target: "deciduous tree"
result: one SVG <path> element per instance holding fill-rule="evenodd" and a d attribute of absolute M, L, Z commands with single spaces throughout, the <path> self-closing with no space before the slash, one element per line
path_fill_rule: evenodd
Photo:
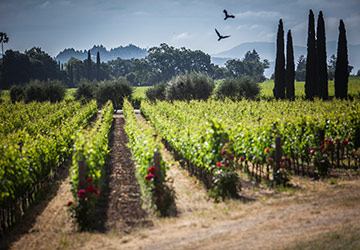
<path fill-rule="evenodd" d="M 3 45 L 4 43 L 8 43 L 9 39 L 8 35 L 4 32 L 0 32 L 0 41 L 2 45 L 2 56 L 4 56 L 4 49 Z"/>

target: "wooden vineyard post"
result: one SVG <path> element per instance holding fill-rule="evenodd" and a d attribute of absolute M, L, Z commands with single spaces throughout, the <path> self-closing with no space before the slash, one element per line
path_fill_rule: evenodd
<path fill-rule="evenodd" d="M 86 175 L 86 170 L 85 161 L 83 160 L 79 160 L 78 162 L 79 172 L 79 176 L 78 174 L 79 180 L 79 190 L 81 189 L 85 189 L 86 187 L 86 179 L 85 181 Z"/>
<path fill-rule="evenodd" d="M 157 202 L 158 202 L 162 199 L 159 198 L 162 196 L 162 184 L 161 167 L 160 152 L 158 152 L 157 149 L 154 153 L 154 159 L 155 175 L 154 179 L 155 189 L 155 194 L 157 198 Z"/>
<path fill-rule="evenodd" d="M 276 138 L 275 145 L 276 149 L 275 147 L 275 166 L 274 173 L 275 173 L 279 170 L 280 166 L 281 156 L 281 139 L 278 135 Z"/>
<path fill-rule="evenodd" d="M 161 167 L 160 156 L 160 152 L 156 149 L 154 153 L 154 159 L 155 175 L 154 179 L 155 181 L 155 185 L 158 190 L 158 187 L 161 182 L 162 184 L 161 175 Z M 157 134 L 153 134 L 155 143 L 157 140 Z"/>
<path fill-rule="evenodd" d="M 319 145 L 321 145 L 325 143 L 324 140 L 325 142 L 325 131 L 322 129 L 320 129 L 319 132 Z"/>
<path fill-rule="evenodd" d="M 154 160 L 155 174 L 155 178 L 156 186 L 157 184 L 162 182 L 161 177 L 161 170 L 160 157 L 160 153 L 157 151 L 155 151 L 154 154 Z"/>

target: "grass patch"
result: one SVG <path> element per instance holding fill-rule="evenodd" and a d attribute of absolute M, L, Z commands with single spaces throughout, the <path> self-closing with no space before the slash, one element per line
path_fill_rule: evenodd
<path fill-rule="evenodd" d="M 261 97 L 266 99 L 273 98 L 273 96 L 274 80 L 267 80 L 262 83 L 259 84 L 260 88 L 261 88 L 260 95 Z M 348 94 L 350 95 L 359 97 L 360 95 L 360 77 L 349 77 L 348 88 Z M 295 80 L 295 96 L 298 98 L 304 98 L 305 96 L 305 82 L 303 81 L 299 82 Z M 328 87 L 329 95 L 330 97 L 335 95 L 335 91 L 334 82 L 332 79 L 332 81 L 328 81 Z"/>
<path fill-rule="evenodd" d="M 72 99 L 70 100 L 74 99 L 74 95 L 77 89 L 78 88 L 67 88 L 65 94 L 65 98 L 63 99 Z"/>
<path fill-rule="evenodd" d="M 285 249 L 322 249 L 334 250 L 337 249 L 360 249 L 360 229 L 352 226 L 346 225 L 335 231 L 322 234 L 316 238 L 312 240 L 305 242 L 298 242 L 295 245 Z"/>
<path fill-rule="evenodd" d="M 1 89 L 0 98 L 2 101 L 6 101 L 9 102 L 10 100 L 10 91 L 8 90 L 2 90 Z"/>
<path fill-rule="evenodd" d="M 338 180 L 335 178 L 330 178 L 329 180 L 329 184 L 332 185 L 334 185 L 338 183 Z"/>
<path fill-rule="evenodd" d="M 281 186 L 283 185 L 275 187 L 275 193 L 281 193 L 285 192 L 289 194 L 291 196 L 295 195 L 296 189 L 294 187 L 288 186 Z"/>
<path fill-rule="evenodd" d="M 145 99 L 146 97 L 145 93 L 147 89 L 148 89 L 152 86 L 143 86 L 139 87 L 134 87 L 133 98 L 141 98 Z"/>

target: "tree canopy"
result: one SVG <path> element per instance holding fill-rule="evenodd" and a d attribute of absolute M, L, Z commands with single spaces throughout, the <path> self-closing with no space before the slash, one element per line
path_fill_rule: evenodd
<path fill-rule="evenodd" d="M 263 82 L 265 79 L 264 74 L 264 70 L 269 67 L 269 63 L 266 59 L 262 61 L 261 62 L 260 57 L 256 50 L 252 50 L 254 51 L 249 51 L 247 52 L 242 60 L 238 59 L 233 59 L 226 62 L 225 66 L 227 70 L 227 76 L 234 78 L 239 78 L 247 76 L 254 80 L 256 82 Z"/>
<path fill-rule="evenodd" d="M 224 79 L 228 77 L 232 77 L 237 78 L 247 76 L 258 82 L 265 80 L 264 74 L 264 70 L 270 66 L 268 60 L 260 60 L 260 56 L 255 50 L 247 52 L 242 60 L 234 59 L 227 62 L 225 68 L 211 63 L 211 56 L 199 50 L 192 50 L 184 48 L 175 48 L 164 43 L 159 46 L 150 48 L 146 57 L 139 59 L 135 58 L 131 59 L 126 59 L 118 58 L 105 63 L 100 61 L 101 52 L 97 53 L 95 61 L 91 59 L 91 54 L 88 52 L 88 58 L 83 60 L 72 57 L 63 65 L 61 65 L 39 48 L 34 47 L 24 53 L 16 52 L 9 50 L 4 57 L 3 75 L 1 83 L 1 88 L 8 88 L 14 84 L 22 84 L 27 83 L 31 79 L 47 80 L 48 79 L 58 79 L 64 82 L 68 87 L 74 87 L 84 80 L 89 81 L 98 81 L 116 79 L 122 77 L 126 78 L 133 86 L 150 86 L 160 82 L 165 82 L 180 74 L 195 72 L 204 73 L 214 79 Z"/>

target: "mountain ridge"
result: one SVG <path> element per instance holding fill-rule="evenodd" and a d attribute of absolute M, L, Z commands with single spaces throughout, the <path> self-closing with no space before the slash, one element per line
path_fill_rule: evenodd
<path fill-rule="evenodd" d="M 108 50 L 102 45 L 94 45 L 90 50 L 91 57 L 93 61 L 96 61 L 97 52 L 100 52 L 100 58 L 102 62 L 107 62 L 111 60 L 114 60 L 120 57 L 121 59 L 142 58 L 146 57 L 147 53 L 147 49 L 144 49 L 132 44 L 125 46 L 121 46 Z M 73 48 L 66 48 L 58 54 L 54 59 L 62 63 L 66 63 L 71 57 L 79 58 L 77 59 L 83 60 L 87 59 L 88 50 L 76 50 Z"/>

